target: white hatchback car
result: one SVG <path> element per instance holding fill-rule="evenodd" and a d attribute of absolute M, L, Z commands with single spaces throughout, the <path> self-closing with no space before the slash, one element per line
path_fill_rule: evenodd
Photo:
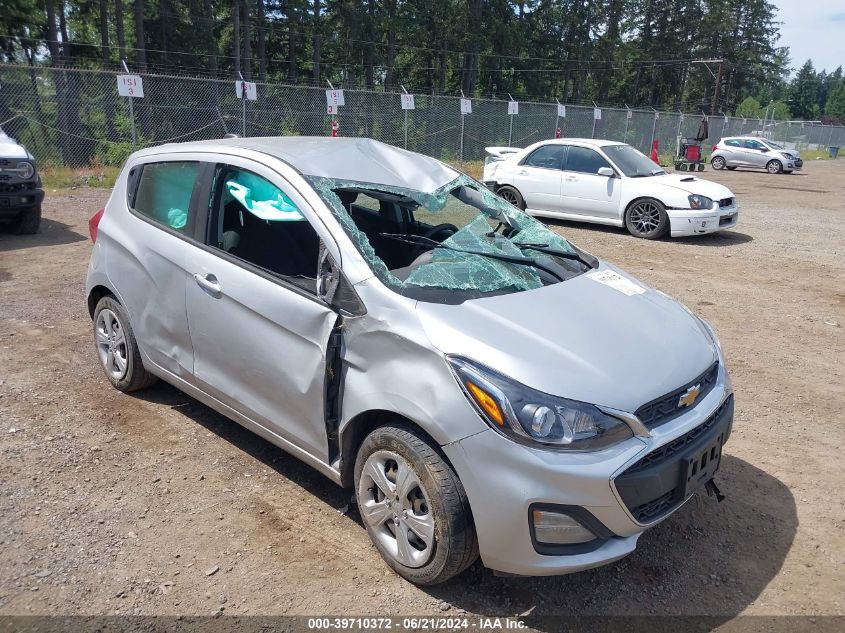
<path fill-rule="evenodd" d="M 738 207 L 734 194 L 724 186 L 691 175 L 669 174 L 643 154 L 629 145 L 613 141 L 586 139 L 543 140 L 519 151 L 506 151 L 514 148 L 489 148 L 483 176 L 484 184 L 509 202 L 533 215 L 627 227 L 632 236 L 655 240 L 669 233 L 674 237 L 711 233 L 736 226 L 738 219 Z"/>

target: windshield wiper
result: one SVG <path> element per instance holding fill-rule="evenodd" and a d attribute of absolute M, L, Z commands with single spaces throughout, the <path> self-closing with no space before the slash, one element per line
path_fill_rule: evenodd
<path fill-rule="evenodd" d="M 558 249 L 549 248 L 548 244 L 538 243 L 514 243 L 514 245 L 520 248 L 534 250 L 546 254 L 566 259 L 577 261 L 583 264 L 589 268 L 598 268 L 598 260 L 594 257 L 582 251 L 573 245 L 574 252 L 563 251 Z"/>
<path fill-rule="evenodd" d="M 564 281 L 564 277 L 559 273 L 552 269 L 540 263 L 534 258 L 496 253 L 492 253 L 461 248 L 447 245 L 432 239 L 420 236 L 385 233 L 379 233 L 380 236 L 398 241 L 416 245 L 430 246 L 433 248 L 441 248 L 461 253 L 486 257 L 510 263 L 529 266 L 537 268 L 551 275 L 560 281 Z"/>

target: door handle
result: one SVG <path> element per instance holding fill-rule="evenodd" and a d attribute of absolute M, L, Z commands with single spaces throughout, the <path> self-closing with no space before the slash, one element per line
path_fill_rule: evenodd
<path fill-rule="evenodd" d="M 573 182 L 578 180 L 578 178 L 574 176 L 567 176 L 565 180 L 569 182 Z"/>
<path fill-rule="evenodd" d="M 528 175 L 528 174 L 527 170 L 523 170 L 525 169 L 518 171 L 518 175 Z"/>
<path fill-rule="evenodd" d="M 222 292 L 222 288 L 217 279 L 216 276 L 210 273 L 205 275 L 194 273 L 193 278 L 200 287 L 214 295 L 220 295 Z"/>

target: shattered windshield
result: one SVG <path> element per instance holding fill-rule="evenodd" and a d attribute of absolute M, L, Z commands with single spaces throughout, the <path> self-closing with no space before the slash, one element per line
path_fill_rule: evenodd
<path fill-rule="evenodd" d="M 515 208 L 469 177 L 462 175 L 431 193 L 377 184 L 310 176 L 306 177 L 323 198 L 380 280 L 401 294 L 437 301 L 456 293 L 471 297 L 534 289 L 570 278 L 589 269 L 590 265 L 579 260 L 584 254 L 540 222 Z"/>

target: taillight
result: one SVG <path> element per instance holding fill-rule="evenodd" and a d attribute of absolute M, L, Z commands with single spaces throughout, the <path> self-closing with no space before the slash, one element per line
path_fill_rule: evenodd
<path fill-rule="evenodd" d="M 713 145 L 715 146 L 712 146 L 712 150 L 710 151 L 715 152 L 717 150 L 717 146 Z"/>
<path fill-rule="evenodd" d="M 89 220 L 89 232 L 92 242 L 96 243 L 98 232 L 98 226 L 106 208 L 102 208 L 94 214 Z"/>

